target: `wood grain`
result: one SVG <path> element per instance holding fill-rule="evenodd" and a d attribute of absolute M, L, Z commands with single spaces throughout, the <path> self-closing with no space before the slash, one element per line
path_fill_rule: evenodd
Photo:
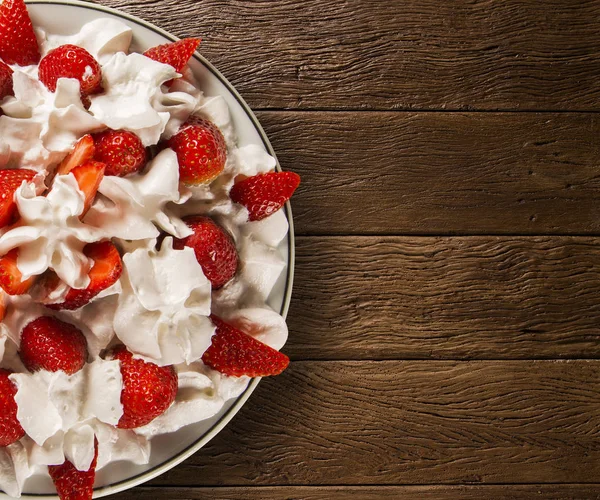
<path fill-rule="evenodd" d="M 385 2 L 358 0 L 283 0 L 277 1 L 227 0 L 100 0 L 102 4 L 118 8 L 147 19 L 178 36 L 201 36 L 204 40 L 201 50 L 231 81 L 254 108 L 419 109 L 544 109 L 597 110 L 600 100 L 600 32 L 597 28 L 600 12 L 598 2 L 574 0 L 456 0 L 445 2 L 434 0 L 412 0 Z"/>
<path fill-rule="evenodd" d="M 297 234 L 567 234 L 600 233 L 600 152 L 599 144 L 600 122 L 596 114 L 467 113 L 284 113 L 267 112 L 259 114 L 284 169 L 296 170 L 304 180 L 292 203 Z"/>
<path fill-rule="evenodd" d="M 130 492 L 115 495 L 113 500 L 137 499 L 174 500 L 337 500 L 345 500 L 349 498 L 356 500 L 445 500 L 526 500 L 548 498 L 555 500 L 589 500 L 600 499 L 600 485 L 495 485 L 491 486 L 425 486 L 333 487 L 246 487 L 154 488 L 137 488 Z"/>
<path fill-rule="evenodd" d="M 484 484 L 566 482 L 583 483 L 595 480 L 600 472 L 600 361 L 522 361 L 435 362 L 295 362 L 282 377 L 263 381 L 249 402 L 227 427 L 205 448 L 181 465 L 152 482 L 156 485 L 200 486 L 335 485 L 407 485 L 477 483 Z"/>
<path fill-rule="evenodd" d="M 483 237 L 302 237 L 297 240 L 295 284 L 289 317 L 290 339 L 284 350 L 295 359 L 473 359 L 598 358 L 600 353 L 600 241 L 596 238 L 552 237 Z"/>

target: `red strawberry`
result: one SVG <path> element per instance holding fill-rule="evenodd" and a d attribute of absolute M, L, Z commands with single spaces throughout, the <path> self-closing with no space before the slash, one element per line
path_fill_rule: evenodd
<path fill-rule="evenodd" d="M 0 170 L 0 227 L 3 227 L 13 222 L 17 208 L 14 199 L 14 192 L 22 185 L 23 181 L 31 182 L 36 173 L 35 171 L 26 169 L 17 169 L 15 170 Z"/>
<path fill-rule="evenodd" d="M 0 369 L 0 446 L 7 446 L 17 441 L 24 436 L 25 432 L 21 426 L 17 418 L 17 405 L 14 399 L 17 389 L 14 383 L 7 377 L 12 373 L 4 369 Z"/>
<path fill-rule="evenodd" d="M 59 78 L 72 78 L 77 79 L 80 83 L 81 95 L 86 96 L 102 92 L 102 76 L 101 67 L 91 54 L 84 49 L 74 45 L 64 45 L 50 51 L 40 62 L 39 67 L 39 80 L 52 92 L 56 91 L 57 82 Z"/>
<path fill-rule="evenodd" d="M 88 162 L 72 169 L 70 173 L 74 175 L 80 189 L 85 194 L 84 209 L 80 217 L 81 219 L 85 215 L 91 206 L 94 200 L 101 182 L 104 176 L 106 166 L 102 163 L 94 161 L 88 161 Z"/>
<path fill-rule="evenodd" d="M 40 60 L 40 54 L 38 44 L 26 6 L 23 0 L 4 0 L 0 6 L 0 57 L 8 64 L 17 64 L 23 66 L 35 64 Z"/>
<path fill-rule="evenodd" d="M 98 442 L 95 438 L 95 454 L 88 471 L 80 471 L 70 462 L 66 460 L 63 464 L 48 466 L 48 471 L 55 485 L 58 495 L 61 500 L 91 500 L 93 496 L 93 487 L 95 479 L 95 471 L 97 463 L 98 451 Z"/>
<path fill-rule="evenodd" d="M 116 427 L 124 429 L 130 429 L 144 426 L 165 412 L 171 405 L 175 399 L 178 388 L 178 377 L 172 366 L 161 367 L 155 364 L 138 359 L 134 359 L 132 354 L 123 346 L 117 346 L 108 357 L 120 360 L 120 368 L 123 380 L 123 389 L 121 395 L 121 402 L 123 406 L 124 413 Z"/>
<path fill-rule="evenodd" d="M 6 314 L 6 296 L 5 292 L 1 291 L 0 292 L 0 322 L 5 318 Z"/>
<path fill-rule="evenodd" d="M 49 316 L 42 316 L 26 325 L 21 334 L 19 355 L 29 371 L 36 371 L 43 369 L 52 372 L 62 371 L 71 375 L 82 369 L 88 356 L 86 339 L 81 331 L 73 325 Z"/>
<path fill-rule="evenodd" d="M 213 290 L 220 288 L 233 278 L 238 268 L 238 254 L 233 239 L 223 228 L 215 223 L 211 218 L 203 216 L 192 216 L 184 219 L 187 225 L 193 230 L 193 234 L 183 239 L 175 239 L 173 247 L 179 250 L 187 246 L 194 250 L 197 261 L 201 266 L 205 275 L 212 285 Z"/>
<path fill-rule="evenodd" d="M 206 365 L 226 375 L 235 376 L 262 377 L 281 374 L 289 364 L 289 357 L 228 324 L 213 314 L 210 318 L 217 328 L 210 347 L 203 355 L 202 360 Z"/>
<path fill-rule="evenodd" d="M 171 65 L 180 74 L 200 44 L 201 40 L 196 38 L 190 38 L 171 43 L 166 44 L 151 48 L 144 53 L 145 56 L 161 63 Z M 173 83 L 174 79 L 165 83 L 169 86 Z"/>
<path fill-rule="evenodd" d="M 75 289 L 71 288 L 67 293 L 64 302 L 57 304 L 47 304 L 47 307 L 56 310 L 74 310 L 83 306 L 102 291 L 113 285 L 120 278 L 123 269 L 121 257 L 116 247 L 109 241 L 103 241 L 101 242 L 91 243 L 85 246 L 83 252 L 87 257 L 94 261 L 93 265 L 89 273 L 90 282 L 87 288 L 83 289 Z M 45 287 L 50 292 L 56 288 L 59 284 L 59 279 L 54 273 L 46 282 Z"/>
<path fill-rule="evenodd" d="M 5 97 L 10 95 L 14 95 L 13 88 L 13 70 L 6 64 L 0 61 L 0 100 L 4 99 Z"/>
<path fill-rule="evenodd" d="M 175 135 L 167 141 L 167 146 L 176 152 L 179 164 L 180 181 L 187 185 L 197 185 L 211 181 L 223 171 L 227 156 L 227 149 L 224 137 L 216 125 L 209 121 L 195 117 L 190 121 L 186 122 Z"/>
<path fill-rule="evenodd" d="M 95 150 L 95 145 L 94 140 L 91 135 L 87 134 L 80 139 L 75 145 L 73 151 L 66 157 L 64 159 L 55 172 L 59 175 L 66 175 L 74 168 L 88 162 L 94 158 Z"/>
<path fill-rule="evenodd" d="M 20 295 L 25 293 L 30 289 L 34 282 L 35 278 L 31 277 L 24 281 L 22 281 L 22 274 L 17 266 L 17 261 L 19 252 L 18 249 L 14 249 L 1 258 L 0 256 L 0 286 L 8 295 Z"/>
<path fill-rule="evenodd" d="M 272 172 L 264 174 L 259 174 L 245 179 L 234 184 L 230 192 L 230 198 L 235 202 L 243 205 L 249 210 L 249 221 L 259 221 L 271 215 L 275 212 L 282 208 L 285 202 L 289 200 L 300 183 L 300 178 L 298 174 L 291 172 Z"/>
<path fill-rule="evenodd" d="M 123 177 L 137 172 L 143 169 L 147 161 L 147 152 L 138 136 L 128 131 L 122 130 L 109 130 L 94 135 L 95 149 L 96 147 L 95 159 L 106 164 L 106 168 L 105 175 Z"/>

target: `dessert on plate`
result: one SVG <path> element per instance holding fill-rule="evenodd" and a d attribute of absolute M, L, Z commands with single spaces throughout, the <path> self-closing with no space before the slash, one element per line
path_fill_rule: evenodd
<path fill-rule="evenodd" d="M 290 361 L 280 350 L 288 337 L 285 320 L 266 303 L 286 264 L 277 249 L 290 230 L 282 208 L 301 182 L 294 172 L 275 172 L 276 162 L 259 144 L 239 145 L 224 98 L 204 95 L 187 65 L 201 40 L 189 39 L 154 47 L 141 54 L 130 51 L 132 29 L 115 19 L 96 19 L 68 37 L 45 32 L 33 26 L 23 0 L 4 0 L 0 5 L 0 486 L 9 496 L 20 497 L 27 477 L 49 473 L 61 499 L 91 499 L 96 470 L 121 459 L 142 465 L 150 460 L 152 438 L 217 415 L 227 400 L 240 396 L 251 378 L 280 374 Z"/>

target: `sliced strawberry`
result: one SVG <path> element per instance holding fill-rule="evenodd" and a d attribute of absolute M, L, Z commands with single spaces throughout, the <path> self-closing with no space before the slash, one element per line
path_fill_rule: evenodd
<path fill-rule="evenodd" d="M 0 369 L 0 446 L 5 447 L 17 441 L 24 436 L 25 432 L 22 427 L 17 418 L 17 405 L 14 398 L 17 391 L 15 384 L 7 377 L 12 373 L 4 369 Z"/>
<path fill-rule="evenodd" d="M 177 134 L 167 141 L 167 146 L 174 150 L 178 157 L 180 180 L 184 184 L 192 186 L 210 182 L 214 179 L 223 171 L 227 157 L 227 148 L 224 137 L 218 127 L 211 122 L 198 117 L 194 117 L 180 128 Z"/>
<path fill-rule="evenodd" d="M 73 151 L 66 157 L 64 159 L 59 166 L 56 172 L 59 175 L 66 175 L 74 168 L 88 162 L 94 158 L 95 150 L 95 143 L 93 138 L 91 135 L 87 134 L 80 139 L 75 145 Z"/>
<path fill-rule="evenodd" d="M 194 250 L 197 261 L 201 266 L 205 275 L 212 285 L 213 290 L 223 286 L 232 279 L 237 270 L 239 257 L 235 244 L 231 236 L 220 226 L 214 222 L 211 218 L 203 216 L 192 216 L 184 219 L 189 228 L 193 230 L 193 234 L 183 239 L 176 239 L 173 245 L 175 249 L 182 249 L 186 246 Z"/>
<path fill-rule="evenodd" d="M 70 462 L 66 460 L 63 464 L 48 466 L 48 471 L 55 485 L 60 500 L 91 500 L 93 496 L 93 487 L 95 479 L 95 471 L 97 463 L 98 451 L 98 442 L 95 438 L 95 454 L 89 469 L 86 471 L 80 471 Z"/>
<path fill-rule="evenodd" d="M 0 57 L 8 64 L 16 64 L 23 66 L 37 64 L 40 58 L 40 54 L 38 45 L 34 30 L 25 4 L 23 0 L 3 0 L 0 6 Z"/>
<path fill-rule="evenodd" d="M 249 221 L 259 221 L 269 216 L 283 207 L 284 203 L 289 200 L 300 183 L 300 176 L 292 172 L 269 172 L 271 173 L 260 174 L 247 178 L 239 182 L 235 183 L 230 192 L 230 198 L 235 202 L 243 205 L 249 210 Z"/>
<path fill-rule="evenodd" d="M 139 137 L 131 132 L 123 130 L 108 130 L 95 135 L 93 137 L 95 144 L 95 159 L 106 164 L 106 168 L 105 175 L 112 176 L 119 176 L 123 177 L 137 172 L 143 169 L 147 161 L 148 155 L 145 147 Z"/>
<path fill-rule="evenodd" d="M 178 389 L 178 378 L 173 366 L 161 366 L 139 359 L 134 359 L 132 354 L 123 346 L 118 346 L 109 354 L 109 358 L 119 360 L 121 373 L 123 381 L 123 387 L 121 395 L 121 402 L 123 406 L 123 415 L 116 426 L 123 429 L 130 429 L 140 427 L 149 423 L 168 409 L 175 399 Z"/>
<path fill-rule="evenodd" d="M 13 170 L 0 170 L 0 227 L 3 227 L 13 222 L 16 214 L 17 207 L 14 198 L 15 191 L 22 185 L 23 181 L 27 182 L 31 182 L 36 175 L 36 171 L 25 169 L 17 169 Z"/>
<path fill-rule="evenodd" d="M 81 95 L 86 96 L 98 93 L 103 91 L 102 84 L 102 73 L 100 65 L 89 52 L 82 48 L 74 45 L 67 44 L 52 50 L 40 61 L 39 68 L 39 79 L 51 92 L 55 92 L 58 80 L 61 78 L 72 78 L 78 80 L 80 84 Z"/>
<path fill-rule="evenodd" d="M 211 315 L 211 319 L 216 327 L 216 332 L 212 339 L 212 344 L 202 357 L 202 361 L 208 366 L 226 375 L 240 377 L 240 376 L 261 377 L 277 375 L 284 371 L 289 364 L 289 357 L 228 324 L 215 315 Z"/>
<path fill-rule="evenodd" d="M 154 47 L 144 52 L 145 56 L 161 63 L 171 65 L 180 74 L 200 44 L 201 40 L 196 38 L 190 38 Z M 175 81 L 171 80 L 165 83 L 169 86 Z"/>
<path fill-rule="evenodd" d="M 91 243 L 85 246 L 83 252 L 86 256 L 94 262 L 89 274 L 90 282 L 87 288 L 83 289 L 75 289 L 71 288 L 66 294 L 64 302 L 57 304 L 47 304 L 47 307 L 56 310 L 74 310 L 79 308 L 90 302 L 92 298 L 111 286 L 120 278 L 123 268 L 121 257 L 116 247 L 109 241 L 103 241 L 101 242 Z M 46 287 L 52 287 L 52 290 L 48 290 L 50 293 L 59 283 L 57 276 L 55 279 L 49 279 L 46 283 Z"/>
<path fill-rule="evenodd" d="M 70 173 L 74 176 L 77 181 L 79 189 L 85 194 L 84 209 L 80 217 L 82 218 L 87 212 L 91 206 L 94 200 L 101 182 L 104 176 L 106 166 L 103 163 L 94 161 L 88 161 L 88 162 L 72 169 Z"/>
<path fill-rule="evenodd" d="M 1 321 L 5 318 L 6 314 L 7 301 L 7 297 L 6 293 L 2 290 L 0 290 L 0 321 Z"/>
<path fill-rule="evenodd" d="M 82 369 L 85 364 L 88 355 L 87 342 L 82 332 L 72 324 L 63 322 L 53 317 L 47 316 L 42 316 L 27 324 L 21 333 L 19 352 L 21 359 L 28 370 L 33 371 L 38 371 L 42 369 L 52 372 L 62 371 L 71 375 Z"/>
<path fill-rule="evenodd" d="M 14 95 L 13 86 L 13 70 L 6 64 L 0 61 L 0 100 L 4 99 L 5 97 L 10 95 Z"/>
<path fill-rule="evenodd" d="M 1 258 L 0 256 L 0 286 L 8 295 L 20 295 L 25 293 L 30 289 L 34 282 L 35 278 L 31 277 L 24 281 L 22 281 L 22 274 L 17 266 L 17 261 L 19 252 L 18 249 L 14 249 Z"/>

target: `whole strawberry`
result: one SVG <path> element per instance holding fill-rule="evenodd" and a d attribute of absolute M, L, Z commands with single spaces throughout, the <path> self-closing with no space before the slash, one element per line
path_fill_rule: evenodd
<path fill-rule="evenodd" d="M 285 370 L 289 364 L 289 358 L 284 354 L 259 341 L 230 325 L 214 315 L 210 317 L 216 328 L 216 332 L 212 339 L 212 344 L 202 357 L 202 361 L 208 366 L 226 375 L 233 376 L 265 377 L 279 374 Z"/>
<path fill-rule="evenodd" d="M 123 387 L 121 395 L 121 401 L 124 413 L 116 426 L 123 429 L 130 429 L 144 426 L 165 412 L 171 405 L 175 399 L 178 388 L 178 377 L 172 366 L 161 367 L 155 364 L 139 359 L 134 359 L 132 354 L 123 346 L 117 346 L 108 357 L 120 360 L 120 369 L 123 381 Z"/>
<path fill-rule="evenodd" d="M 216 125 L 209 121 L 198 117 L 194 117 L 183 124 L 177 134 L 167 141 L 167 146 L 174 150 L 177 155 L 179 165 L 180 181 L 186 185 L 191 186 L 198 185 L 212 181 L 223 171 L 227 157 L 227 148 L 224 137 Z"/>
<path fill-rule="evenodd" d="M 147 152 L 138 136 L 129 131 L 121 130 L 107 130 L 93 136 L 95 144 L 95 154 L 94 158 L 106 165 L 105 175 L 123 177 L 138 172 L 143 169 L 147 161 Z"/>
<path fill-rule="evenodd" d="M 230 198 L 235 202 L 243 205 L 248 209 L 250 221 L 259 221 L 271 215 L 283 207 L 284 203 L 289 200 L 300 183 L 300 178 L 298 174 L 291 172 L 269 172 L 271 173 L 260 174 L 247 178 L 234 184 L 230 192 Z"/>
<path fill-rule="evenodd" d="M 36 64 L 40 58 L 40 54 L 38 45 L 34 30 L 25 4 L 23 0 L 3 0 L 0 6 L 0 57 L 6 64 L 17 64 L 21 66 Z"/>
<path fill-rule="evenodd" d="M 17 207 L 14 198 L 15 191 L 21 186 L 23 182 L 31 182 L 36 174 L 35 171 L 27 169 L 9 169 L 5 170 L 0 170 L 0 227 L 3 227 L 13 222 Z"/>
<path fill-rule="evenodd" d="M 146 51 L 143 55 L 161 63 L 171 65 L 180 74 L 201 42 L 201 40 L 196 38 L 190 38 L 154 47 Z M 173 82 L 173 79 L 165 83 L 170 86 Z"/>
<path fill-rule="evenodd" d="M 48 466 L 48 472 L 53 481 L 60 499 L 63 500 L 91 500 L 93 496 L 93 487 L 95 479 L 95 472 L 97 464 L 98 450 L 98 444 L 95 438 L 95 454 L 89 469 L 86 471 L 79 471 L 72 463 L 67 460 L 61 465 L 54 465 Z"/>
<path fill-rule="evenodd" d="M 71 375 L 82 369 L 85 364 L 88 355 L 86 339 L 82 332 L 73 325 L 49 316 L 42 316 L 31 322 L 25 327 L 21 333 L 19 352 L 21 359 L 26 367 L 31 371 L 36 371 L 43 369 L 52 372 L 62 371 Z"/>
<path fill-rule="evenodd" d="M 81 95 L 86 96 L 98 93 L 102 91 L 102 73 L 100 65 L 89 52 L 82 48 L 74 45 L 67 44 L 52 50 L 40 61 L 39 68 L 39 79 L 51 92 L 55 92 L 57 84 L 59 78 L 72 78 L 78 80 L 80 84 Z"/>
<path fill-rule="evenodd" d="M 230 235 L 210 218 L 205 216 L 192 216 L 184 219 L 189 228 L 193 230 L 193 234 L 183 239 L 175 239 L 173 247 L 179 250 L 187 246 L 194 250 L 196 258 L 206 277 L 211 282 L 213 290 L 220 288 L 233 278 L 237 271 L 239 258 L 235 243 Z"/>
<path fill-rule="evenodd" d="M 0 368 L 0 446 L 7 446 L 17 441 L 24 436 L 25 432 L 22 427 L 17 418 L 17 406 L 14 397 L 18 389 L 13 382 L 8 378 L 11 372 Z"/>
<path fill-rule="evenodd" d="M 13 70 L 6 64 L 0 61 L 0 100 L 4 99 L 5 97 L 10 95 L 14 95 L 13 88 Z"/>

